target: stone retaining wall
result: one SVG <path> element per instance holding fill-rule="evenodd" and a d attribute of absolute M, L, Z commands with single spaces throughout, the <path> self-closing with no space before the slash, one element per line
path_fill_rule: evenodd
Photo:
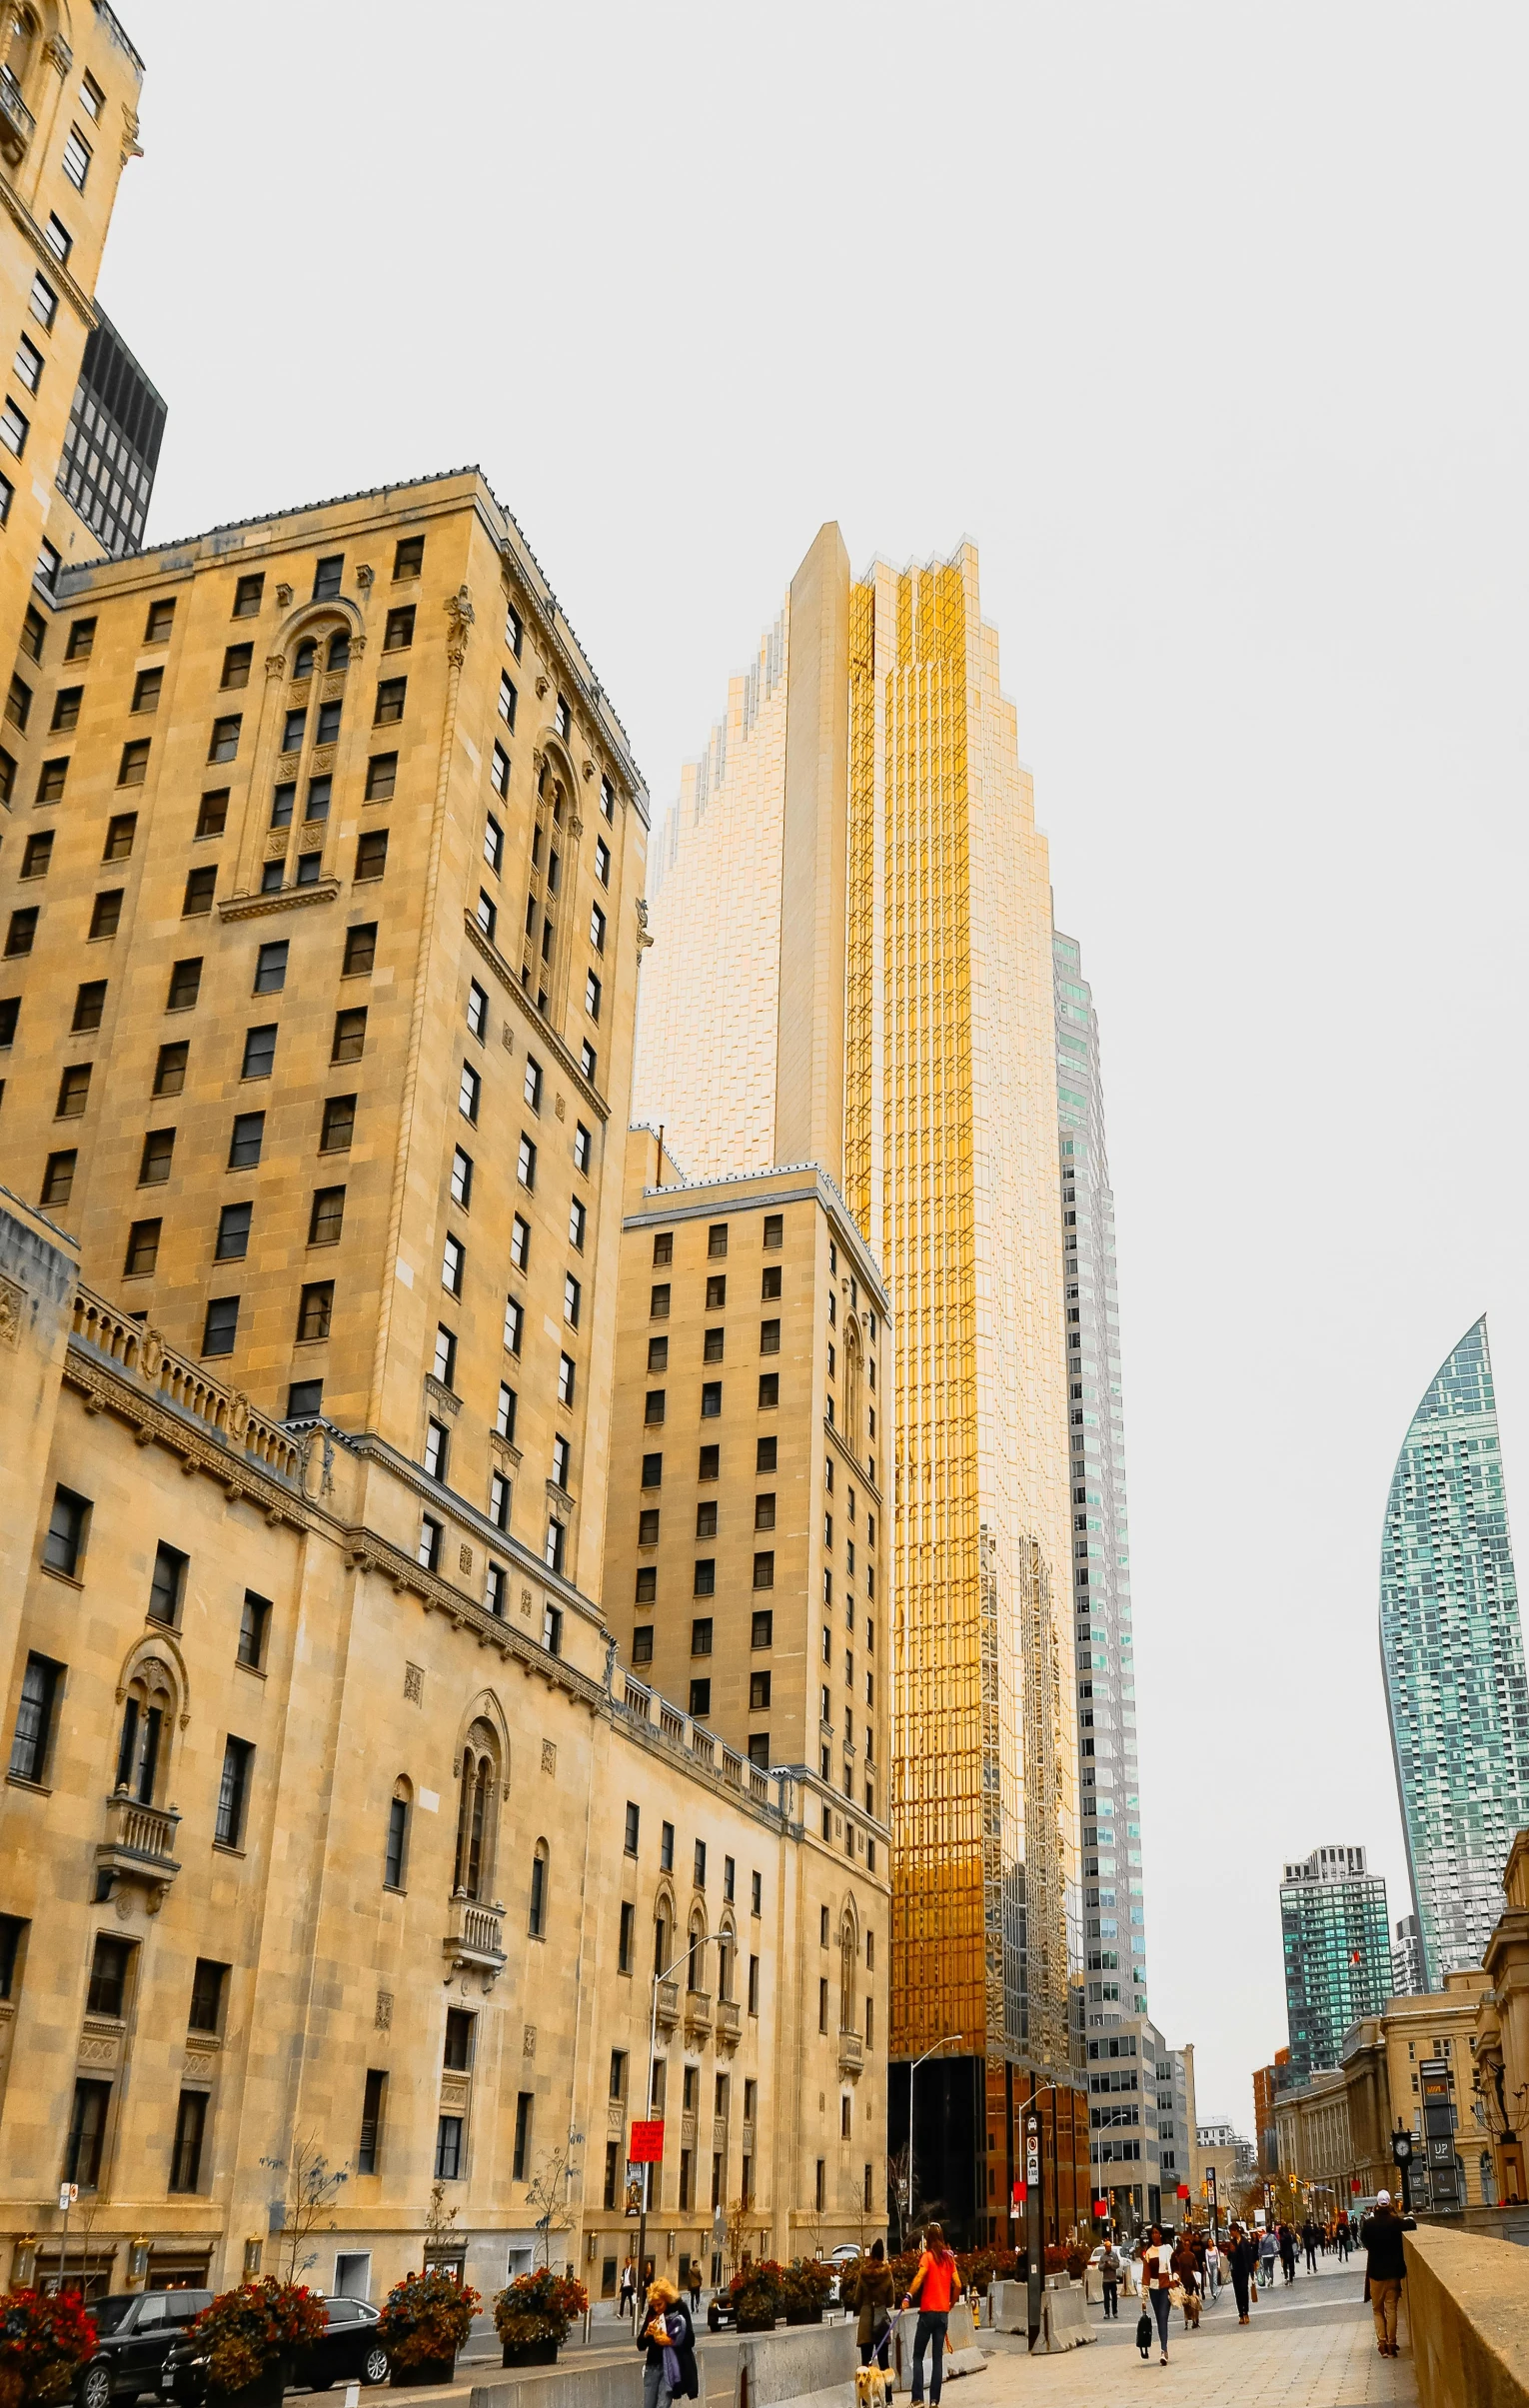
<path fill-rule="evenodd" d="M 1529 2408 L 1529 2262 L 1523 2249 L 1504 2241 L 1430 2224 L 1404 2236 L 1408 2273 L 1405 2295 L 1421 2408 Z"/>

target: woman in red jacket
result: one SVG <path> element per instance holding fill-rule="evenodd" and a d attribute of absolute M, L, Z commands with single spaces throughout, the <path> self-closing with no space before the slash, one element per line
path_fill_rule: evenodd
<path fill-rule="evenodd" d="M 918 2267 L 902 2303 L 905 2309 L 917 2303 L 918 2314 L 914 2340 L 911 2391 L 911 2408 L 918 2408 L 923 2398 L 923 2365 L 925 2350 L 931 2348 L 930 2404 L 936 2408 L 941 2394 L 943 2353 L 950 2309 L 960 2299 L 960 2277 L 955 2255 L 946 2247 L 941 2227 L 931 2223 L 926 2229 Z"/>

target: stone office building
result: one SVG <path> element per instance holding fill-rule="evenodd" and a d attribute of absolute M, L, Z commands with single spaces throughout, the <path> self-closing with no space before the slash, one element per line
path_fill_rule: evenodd
<path fill-rule="evenodd" d="M 551 2201 L 552 2251 L 602 2287 L 629 2249 L 627 2130 L 646 2094 L 667 2106 L 649 2244 L 661 2267 L 713 2256 L 716 2206 L 748 2202 L 751 2246 L 787 2254 L 876 2224 L 884 2199 L 881 2110 L 845 2042 L 885 2026 L 882 1869 L 824 1832 L 799 1783 L 628 1675 L 601 1603 L 610 1436 L 619 1410 L 615 1350 L 623 1172 L 647 849 L 647 797 L 619 721 L 519 529 L 474 470 L 217 529 L 192 541 L 102 561 L 56 485 L 91 298 L 82 284 L 59 409 L 30 423 L 24 488 L 1 538 L 0 631 L 14 665 L 0 800 L 0 1664 L 9 1772 L 0 1799 L 0 2231 L 14 2280 L 51 2261 L 61 2178 L 81 2185 L 95 2285 L 269 2266 L 295 2156 L 313 2149 L 346 2177 L 312 2276 L 377 2292 L 423 2253 L 432 2184 L 455 2212 L 449 2248 L 486 2291 L 526 2258 Z M 79 188 L 50 77 L 80 72 L 48 9 L 15 11 L 27 39 L 6 96 L 0 256 L 18 342 L 58 175 Z M 124 126 L 140 70 L 108 8 L 95 6 L 82 71 Z M 101 146 L 83 172 L 91 208 L 107 206 Z M 17 92 L 34 128 L 17 152 Z"/>

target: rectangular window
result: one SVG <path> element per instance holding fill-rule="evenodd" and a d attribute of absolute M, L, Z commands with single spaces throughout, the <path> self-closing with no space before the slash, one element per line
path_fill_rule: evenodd
<path fill-rule="evenodd" d="M 234 602 L 231 617 L 244 618 L 258 616 L 262 606 L 264 579 L 263 573 L 241 576 L 237 582 Z"/>
<path fill-rule="evenodd" d="M 278 1024 L 264 1024 L 247 1030 L 243 1054 L 241 1076 L 245 1081 L 269 1078 L 273 1072 L 278 1033 Z"/>
<path fill-rule="evenodd" d="M 220 763 L 234 760 L 238 753 L 242 721 L 240 714 L 218 718 L 213 724 L 208 759 Z M 145 744 L 144 751 L 146 757 L 148 748 Z"/>
<path fill-rule="evenodd" d="M 567 1273 L 565 1281 L 564 1315 L 566 1323 L 575 1328 L 579 1327 L 582 1305 L 582 1283 L 571 1273 Z"/>
<path fill-rule="evenodd" d="M 396 791 L 398 756 L 396 752 L 373 755 L 369 761 L 364 800 L 369 803 L 393 798 Z"/>
<path fill-rule="evenodd" d="M 469 988 L 467 1011 L 468 1025 L 473 1036 L 481 1042 L 486 1038 L 488 1026 L 488 1000 L 487 993 L 476 980 L 471 980 Z"/>
<path fill-rule="evenodd" d="M 124 1264 L 123 1276 L 144 1276 L 152 1274 L 156 1267 L 158 1246 L 162 1225 L 159 1218 L 134 1222 L 130 1228 Z"/>
<path fill-rule="evenodd" d="M 231 645 L 225 649 L 220 689 L 229 691 L 248 688 L 253 656 L 253 645 L 249 643 Z"/>
<path fill-rule="evenodd" d="M 592 907 L 590 929 L 590 942 L 597 952 L 603 952 L 605 948 L 607 924 L 605 914 L 597 904 Z"/>
<path fill-rule="evenodd" d="M 157 712 L 162 691 L 164 672 L 162 668 L 156 667 L 140 671 L 136 677 L 131 707 L 132 712 L 150 714 Z"/>
<path fill-rule="evenodd" d="M 569 1227 L 569 1241 L 578 1250 L 583 1251 L 585 1243 L 587 1216 L 585 1204 L 577 1198 L 571 1201 Z"/>
<path fill-rule="evenodd" d="M 600 1017 L 602 994 L 602 983 L 592 970 L 587 975 L 585 1002 L 586 1011 L 594 1021 L 598 1021 Z"/>
<path fill-rule="evenodd" d="M 521 1352 L 524 1321 L 523 1306 L 511 1296 L 507 1300 L 504 1327 L 504 1343 L 506 1348 L 518 1357 Z"/>
<path fill-rule="evenodd" d="M 208 2103 L 208 2093 L 201 2091 L 184 2090 L 180 2093 L 173 2147 L 169 2189 L 172 2194 L 194 2193 L 199 2189 Z"/>
<path fill-rule="evenodd" d="M 151 1131 L 146 1134 L 140 1162 L 139 1185 L 162 1184 L 168 1181 L 171 1173 L 176 1132 L 172 1129 Z M 264 1116 L 250 1116 L 262 1122 Z"/>
<path fill-rule="evenodd" d="M 571 1407 L 575 1401 L 576 1383 L 576 1366 L 572 1357 L 564 1351 L 560 1356 L 558 1387 L 558 1400 L 562 1405 Z"/>
<path fill-rule="evenodd" d="M 722 1407 L 722 1383 L 717 1381 L 703 1383 L 701 1409 L 702 1417 L 717 1417 L 721 1415 Z"/>
<path fill-rule="evenodd" d="M 188 875 L 183 898 L 182 917 L 205 916 L 211 912 L 216 888 L 217 870 L 215 864 L 194 869 Z"/>
<path fill-rule="evenodd" d="M 474 2036 L 475 2014 L 459 2008 L 448 2008 L 443 2059 L 444 2069 L 465 2072 L 471 2070 L 474 2058 Z"/>
<path fill-rule="evenodd" d="M 491 786 L 496 796 L 503 798 L 507 791 L 510 769 L 510 761 L 502 746 L 496 742 L 493 748 L 491 763 Z"/>
<path fill-rule="evenodd" d="M 461 1240 L 449 1231 L 444 1240 L 442 1274 L 442 1285 L 453 1296 L 461 1298 L 465 1274 L 466 1249 Z"/>
<path fill-rule="evenodd" d="M 389 611 L 385 625 L 384 652 L 412 647 L 416 614 L 415 605 L 397 607 Z"/>
<path fill-rule="evenodd" d="M 455 1333 L 444 1324 L 438 1324 L 433 1356 L 433 1373 L 447 1388 L 453 1385 L 457 1353 L 457 1339 Z"/>
<path fill-rule="evenodd" d="M 19 457 L 23 450 L 30 430 L 30 422 L 13 399 L 7 397 L 0 409 L 0 442 L 15 455 Z"/>
<path fill-rule="evenodd" d="M 536 1183 L 537 1157 L 538 1152 L 537 1145 L 523 1132 L 520 1138 L 518 1153 L 518 1177 L 522 1185 L 529 1191 L 534 1191 Z"/>
<path fill-rule="evenodd" d="M 62 2177 L 85 2191 L 95 2191 L 99 2182 L 111 2088 L 110 2082 L 78 2078 L 75 2083 Z"/>
<path fill-rule="evenodd" d="M 464 2119 L 460 2116 L 443 2114 L 439 2117 L 434 2171 L 436 2180 L 457 2180 L 463 2177 L 463 2135 Z"/>
<path fill-rule="evenodd" d="M 172 1627 L 178 1624 L 189 1557 L 163 1540 L 157 1546 L 148 1607 L 148 1618 Z"/>
<path fill-rule="evenodd" d="M 479 1073 L 470 1065 L 464 1064 L 459 1085 L 459 1109 L 463 1116 L 476 1126 L 479 1116 L 481 1092 L 481 1079 Z"/>
<path fill-rule="evenodd" d="M 327 1098 L 324 1108 L 320 1141 L 320 1152 L 349 1151 L 352 1144 L 355 1124 L 357 1099 L 354 1095 Z"/>
<path fill-rule="evenodd" d="M 495 941 L 497 929 L 497 906 L 484 889 L 480 888 L 475 916 L 480 929 L 491 944 Z"/>
<path fill-rule="evenodd" d="M 313 1342 L 327 1339 L 331 1333 L 334 1292 L 334 1281 L 327 1280 L 305 1284 L 302 1288 L 296 1335 L 297 1342 Z"/>
<path fill-rule="evenodd" d="M 224 789 L 206 793 L 202 796 L 195 835 L 198 840 L 220 837 L 225 833 L 230 790 Z"/>
<path fill-rule="evenodd" d="M 29 296 L 29 306 L 32 316 L 46 329 L 52 329 L 58 305 L 58 296 L 39 271 L 34 277 Z"/>
<path fill-rule="evenodd" d="M 501 1531 L 509 1528 L 512 1505 L 512 1487 L 509 1479 L 502 1471 L 496 1470 L 491 1473 L 489 1492 L 489 1517 Z"/>
<path fill-rule="evenodd" d="M 93 1066 L 89 1064 L 76 1064 L 65 1069 L 61 1076 L 56 1105 L 55 1118 L 83 1117 L 88 1100 Z"/>
<path fill-rule="evenodd" d="M 653 1625 L 635 1626 L 633 1638 L 633 1664 L 651 1664 L 653 1657 Z"/>
<path fill-rule="evenodd" d="M 380 681 L 377 690 L 374 724 L 381 725 L 400 722 L 404 715 L 408 679 L 400 677 Z"/>
<path fill-rule="evenodd" d="M 512 2167 L 512 2180 L 525 2181 L 530 2158 L 534 2093 L 519 2092 L 517 2097 Z"/>
<path fill-rule="evenodd" d="M 578 1123 L 576 1127 L 574 1147 L 575 1168 L 584 1175 L 589 1173 L 592 1157 L 592 1135 L 583 1123 Z"/>
<path fill-rule="evenodd" d="M 265 1117 L 264 1113 L 248 1113 L 237 1116 L 233 1124 L 228 1168 L 232 1170 L 257 1167 L 261 1160 Z"/>
<path fill-rule="evenodd" d="M 347 929 L 342 968 L 342 977 L 369 976 L 374 971 L 378 923 L 354 924 Z"/>
<path fill-rule="evenodd" d="M 337 1064 L 360 1059 L 364 1051 L 367 1022 L 367 1008 L 353 1008 L 336 1014 L 332 1046 L 331 1062 Z"/>
<path fill-rule="evenodd" d="M 429 1515 L 423 1515 L 417 1549 L 417 1560 L 426 1569 L 436 1571 L 439 1566 L 443 1532 L 441 1523 Z"/>
<path fill-rule="evenodd" d="M 215 1819 L 215 1845 L 238 1849 L 242 1843 L 250 1783 L 251 1768 L 255 1751 L 252 1743 L 231 1735 L 227 1737 Z"/>
<path fill-rule="evenodd" d="M 35 395 L 39 387 L 43 366 L 43 355 L 25 334 L 20 337 L 13 365 L 16 376 L 26 390 Z M 42 657 L 40 634 L 36 650 L 31 650 L 30 657 L 40 662 Z M 39 617 L 39 628 L 43 625 Z"/>
<path fill-rule="evenodd" d="M 353 883 L 364 883 L 382 878 L 385 873 L 388 849 L 389 834 L 388 830 L 371 830 L 358 837 Z"/>
<path fill-rule="evenodd" d="M 388 2075 L 385 2070 L 369 2069 L 365 2077 L 362 2118 L 357 2155 L 357 2173 L 363 2175 L 375 2174 L 380 2170 L 382 2159 L 382 2143 Z"/>
<path fill-rule="evenodd" d="M 487 1568 L 485 1602 L 487 1610 L 502 1619 L 507 1609 L 508 1583 L 508 1568 L 491 1561 Z"/>
<path fill-rule="evenodd" d="M 10 1760 L 10 1772 L 13 1777 L 41 1786 L 46 1773 L 56 1703 L 63 1667 L 34 1651 L 27 1656 Z"/>
<path fill-rule="evenodd" d="M 443 1424 L 431 1418 L 427 1423 L 424 1457 L 424 1467 L 429 1476 L 439 1481 L 445 1481 L 449 1459 L 449 1435 Z"/>
<path fill-rule="evenodd" d="M 623 1901 L 620 1907 L 618 1953 L 618 1970 L 620 1974 L 630 1974 L 633 1969 L 636 1906 L 630 1901 Z"/>
<path fill-rule="evenodd" d="M 317 601 L 336 599 L 340 592 L 344 565 L 344 555 L 324 556 L 316 562 L 312 600 Z"/>
<path fill-rule="evenodd" d="M 206 1308 L 202 1352 L 205 1357 L 229 1355 L 235 1350 L 240 1300 L 237 1296 L 210 1299 Z"/>
<path fill-rule="evenodd" d="M 778 1406 L 778 1373 L 768 1373 L 760 1375 L 759 1388 L 759 1409 L 772 1409 Z"/>
<path fill-rule="evenodd" d="M 51 804 L 63 799 L 69 765 L 67 756 L 44 761 L 40 770 L 36 800 L 39 805 Z M 124 854 L 112 853 L 109 848 L 103 851 L 103 860 L 125 858 Z M 136 825 L 136 820 L 129 815 L 130 824 Z M 130 843 L 126 851 L 131 851 Z"/>
<path fill-rule="evenodd" d="M 263 1664 L 272 1609 L 272 1601 L 247 1588 L 244 1593 L 236 1660 L 247 1667 L 259 1669 Z"/>
<path fill-rule="evenodd" d="M 502 1380 L 499 1386 L 495 1425 L 497 1433 L 513 1444 L 515 1437 L 517 1402 L 517 1392 Z"/>
<path fill-rule="evenodd" d="M 597 839 L 595 863 L 597 877 L 603 885 L 609 887 L 611 860 L 611 851 L 604 839 Z"/>
<path fill-rule="evenodd" d="M 71 1200 L 73 1179 L 77 1163 L 77 1153 L 71 1150 L 51 1154 L 47 1159 L 40 1198 L 43 1206 L 61 1206 Z"/>
<path fill-rule="evenodd" d="M 393 578 L 393 582 L 403 582 L 418 577 L 421 573 L 426 539 L 421 535 L 400 540 L 396 546 Z"/>

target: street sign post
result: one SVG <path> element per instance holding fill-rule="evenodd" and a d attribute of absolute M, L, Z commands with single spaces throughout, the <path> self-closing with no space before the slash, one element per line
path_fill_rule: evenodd
<path fill-rule="evenodd" d="M 1033 2352 L 1040 2332 L 1043 2277 L 1043 2254 L 1039 2165 L 1040 2130 L 1038 2115 L 1028 2111 L 1025 2118 L 1025 2183 L 1028 2207 L 1027 2232 L 1027 2319 L 1029 2348 Z"/>
<path fill-rule="evenodd" d="M 1218 2240 L 1218 2215 L 1217 2170 L 1212 2163 L 1206 2167 L 1206 2193 L 1207 2205 L 1213 2240 Z"/>

